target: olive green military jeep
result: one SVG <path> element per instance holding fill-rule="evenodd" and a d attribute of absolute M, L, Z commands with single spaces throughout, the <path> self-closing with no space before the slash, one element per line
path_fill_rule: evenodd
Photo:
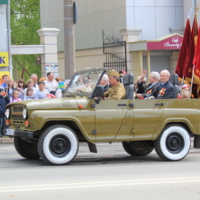
<path fill-rule="evenodd" d="M 135 99 L 107 100 L 103 100 L 103 86 L 99 86 L 99 82 L 106 71 L 107 70 L 100 68 L 77 71 L 72 78 L 66 91 L 61 99 L 45 99 L 41 100 L 25 101 L 9 104 L 6 111 L 7 123 L 8 128 L 4 130 L 4 134 L 14 138 L 14 144 L 17 151 L 21 156 L 30 159 L 35 159 L 42 158 L 46 163 L 60 165 L 68 163 L 74 159 L 78 151 L 80 142 L 87 142 L 90 151 L 96 153 L 97 151 L 95 144 L 99 142 L 121 142 L 125 151 L 132 156 L 145 156 L 151 153 L 154 148 L 161 159 L 175 161 L 183 159 L 189 152 L 191 145 L 191 139 L 194 135 L 194 148 L 200 148 L 200 101 L 197 99 L 150 99 L 145 100 Z"/>

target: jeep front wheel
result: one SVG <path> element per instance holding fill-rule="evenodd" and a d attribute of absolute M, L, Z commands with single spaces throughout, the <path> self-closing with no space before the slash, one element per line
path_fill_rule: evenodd
<path fill-rule="evenodd" d="M 154 143 L 155 145 L 155 149 L 160 158 L 167 161 L 177 161 L 183 159 L 188 153 L 190 149 L 191 141 L 190 136 L 187 130 L 183 127 L 179 125 L 173 125 L 166 127 L 164 131 L 163 132 Z"/>
<path fill-rule="evenodd" d="M 15 137 L 14 140 L 14 145 L 17 152 L 23 157 L 29 159 L 36 159 L 40 158 L 40 156 L 37 149 L 37 144 L 28 142 L 24 140 L 23 140 L 19 137 Z"/>
<path fill-rule="evenodd" d="M 151 153 L 153 149 L 154 148 L 153 143 L 152 141 L 133 141 L 129 142 L 122 142 L 123 147 L 125 151 L 129 154 L 133 156 L 145 156 Z"/>
<path fill-rule="evenodd" d="M 46 129 L 41 135 L 38 142 L 38 151 L 42 159 L 48 164 L 52 164 L 61 165 L 66 164 L 73 160 L 75 157 L 78 151 L 79 145 L 77 137 L 75 133 L 69 127 L 62 125 L 55 125 Z"/>

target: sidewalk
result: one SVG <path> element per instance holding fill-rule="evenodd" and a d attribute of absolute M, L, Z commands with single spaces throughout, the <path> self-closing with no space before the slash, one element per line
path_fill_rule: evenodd
<path fill-rule="evenodd" d="M 14 138 L 2 137 L 0 139 L 0 144 L 13 144 L 13 142 Z"/>

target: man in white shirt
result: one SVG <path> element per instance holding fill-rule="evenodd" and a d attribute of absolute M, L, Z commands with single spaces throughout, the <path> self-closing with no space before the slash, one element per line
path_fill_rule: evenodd
<path fill-rule="evenodd" d="M 47 80 L 44 81 L 45 85 L 45 90 L 46 88 L 49 92 L 51 94 L 55 95 L 56 91 L 58 88 L 58 83 L 54 78 L 54 74 L 52 72 L 48 72 L 47 75 Z"/>

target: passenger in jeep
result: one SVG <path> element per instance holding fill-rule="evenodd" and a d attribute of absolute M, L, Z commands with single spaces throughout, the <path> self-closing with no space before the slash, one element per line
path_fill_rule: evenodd
<path fill-rule="evenodd" d="M 112 86 L 104 93 L 104 99 L 124 99 L 126 96 L 126 92 L 124 87 L 119 81 L 120 76 L 118 72 L 116 71 L 112 71 L 108 73 L 109 80 L 109 84 Z"/>
<path fill-rule="evenodd" d="M 157 91 L 161 84 L 159 81 L 160 81 L 160 76 L 158 72 L 156 72 L 152 71 L 150 75 L 149 82 L 151 83 L 149 84 L 148 85 L 144 87 L 142 81 L 137 83 L 138 85 L 138 90 L 142 91 L 142 94 L 136 94 L 136 97 L 139 98 L 155 98 L 154 95 L 156 95 Z"/>
<path fill-rule="evenodd" d="M 172 99 L 174 94 L 174 87 L 170 81 L 169 82 L 170 76 L 170 72 L 168 70 L 164 70 L 160 72 L 160 80 L 161 84 L 157 91 L 156 95 L 155 93 L 154 95 L 156 99 Z"/>
<path fill-rule="evenodd" d="M 104 86 L 104 92 L 106 92 L 109 88 L 109 79 L 107 74 L 104 74 L 99 84 L 100 85 Z"/>

